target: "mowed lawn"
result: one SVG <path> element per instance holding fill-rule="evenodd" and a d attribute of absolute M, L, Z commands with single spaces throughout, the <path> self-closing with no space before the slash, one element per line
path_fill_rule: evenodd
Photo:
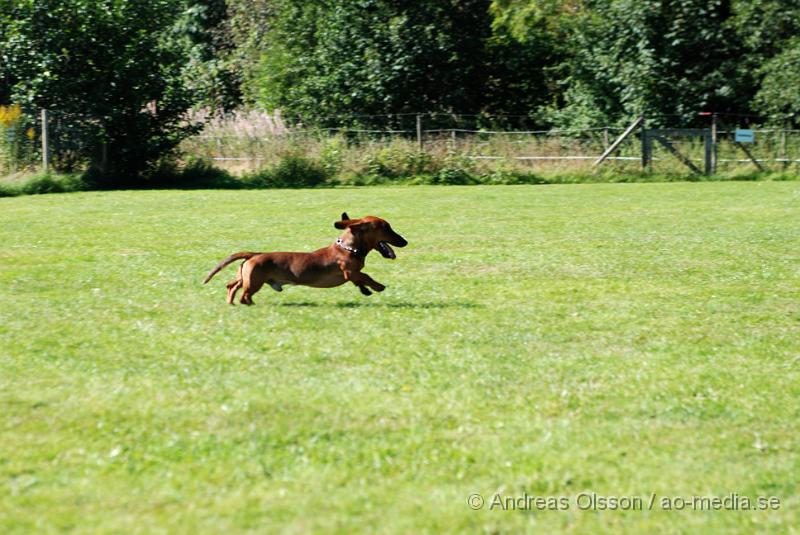
<path fill-rule="evenodd" d="M 798 533 L 800 510 L 800 182 L 467 187 L 412 187 L 279 191 L 162 191 L 80 193 L 0 199 L 0 533 L 522 533 Z M 262 288 L 253 307 L 225 305 L 225 283 L 235 273 L 232 265 L 205 286 L 200 281 L 219 260 L 239 250 L 310 250 L 330 244 L 339 233 L 332 225 L 341 212 L 384 216 L 410 243 L 393 262 L 371 253 L 365 270 L 388 289 L 366 298 L 350 285 L 328 290 L 289 286 L 282 294 Z M 732 496 L 777 498 L 781 506 L 761 511 L 663 509 L 662 499 Z M 567 510 L 505 510 L 491 505 L 497 493 L 502 498 L 565 498 Z M 643 497 L 643 510 L 585 510 L 591 492 L 602 497 Z M 467 500 L 481 493 L 484 507 L 474 511 Z"/>

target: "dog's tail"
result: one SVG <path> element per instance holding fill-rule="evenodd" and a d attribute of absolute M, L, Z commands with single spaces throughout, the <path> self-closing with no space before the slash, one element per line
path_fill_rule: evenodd
<path fill-rule="evenodd" d="M 222 261 L 212 270 L 208 274 L 203 283 L 204 284 L 208 282 L 220 271 L 225 267 L 231 263 L 237 260 L 242 259 L 248 259 L 260 253 L 252 252 L 238 252 L 231 255 Z"/>

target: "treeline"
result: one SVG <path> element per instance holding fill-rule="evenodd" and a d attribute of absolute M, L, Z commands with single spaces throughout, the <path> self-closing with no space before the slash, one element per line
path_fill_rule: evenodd
<path fill-rule="evenodd" d="M 184 112 L 191 107 L 206 107 L 221 112 L 241 107 L 280 109 L 285 117 L 308 124 L 372 123 L 374 115 L 426 112 L 525 116 L 528 125 L 539 128 L 576 128 L 624 123 L 643 113 L 652 124 L 691 126 L 701 124 L 700 112 L 743 114 L 758 122 L 798 126 L 800 107 L 800 2 L 781 0 L 141 0 L 0 0 L 0 104 L 16 103 L 28 108 L 49 108 L 89 116 L 102 123 L 102 142 L 113 151 L 103 159 L 116 172 L 138 174 L 201 125 L 185 124 Z"/>

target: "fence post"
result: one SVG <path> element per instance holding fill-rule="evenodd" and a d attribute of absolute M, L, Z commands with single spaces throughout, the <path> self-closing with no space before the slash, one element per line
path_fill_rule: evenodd
<path fill-rule="evenodd" d="M 49 117 L 48 110 L 42 108 L 41 113 L 41 131 L 42 153 L 43 170 L 45 173 L 49 172 L 50 160 L 49 131 Z"/>
<path fill-rule="evenodd" d="M 712 113 L 711 133 L 710 162 L 707 169 L 707 174 L 716 174 L 717 168 L 717 161 L 718 145 L 717 141 L 718 137 L 717 130 L 717 112 Z"/>
<path fill-rule="evenodd" d="M 647 170 L 649 168 L 651 157 L 650 153 L 651 145 L 647 130 L 646 122 L 643 116 L 642 118 L 641 125 L 641 165 L 643 170 Z"/>
<path fill-rule="evenodd" d="M 787 169 L 789 164 L 788 160 L 786 140 L 786 131 L 785 127 L 781 131 L 780 145 L 781 157 L 782 161 L 783 159 L 782 166 L 783 170 Z"/>
<path fill-rule="evenodd" d="M 416 118 L 416 128 L 417 140 L 418 150 L 421 152 L 423 149 L 422 125 L 422 115 L 417 113 Z"/>

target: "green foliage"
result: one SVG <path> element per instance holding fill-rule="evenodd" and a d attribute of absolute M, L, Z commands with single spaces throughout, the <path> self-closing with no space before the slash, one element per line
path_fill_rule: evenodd
<path fill-rule="evenodd" d="M 164 158 L 159 161 L 157 166 L 149 172 L 147 179 L 139 182 L 136 187 L 146 189 L 164 189 L 168 188 L 183 189 L 238 189 L 242 187 L 242 182 L 233 176 L 227 171 L 214 166 L 210 161 L 194 157 L 190 157 L 183 161 L 179 161 L 173 158 Z"/>
<path fill-rule="evenodd" d="M 61 174 L 44 173 L 31 176 L 15 184 L 0 183 L 0 197 L 11 197 L 21 195 L 28 195 L 58 193 L 65 193 L 90 190 L 91 188 L 79 175 L 73 174 Z"/>
<path fill-rule="evenodd" d="M 334 176 L 339 172 L 344 162 L 345 154 L 347 150 L 347 140 L 342 136 L 330 136 L 324 143 L 320 157 L 320 161 L 327 174 Z"/>
<path fill-rule="evenodd" d="M 3 50 L 3 45 L 6 41 L 8 37 L 8 29 L 10 28 L 12 20 L 12 12 L 13 0 L 0 0 L 0 105 L 11 103 L 11 93 L 15 80 L 8 68 Z"/>
<path fill-rule="evenodd" d="M 438 161 L 428 170 L 417 174 L 400 176 L 392 172 L 376 173 L 364 172 L 353 174 L 332 174 L 322 162 L 300 156 L 290 155 L 284 157 L 278 165 L 238 177 L 203 160 L 192 159 L 181 165 L 159 165 L 148 180 L 137 183 L 138 189 L 180 189 L 184 190 L 207 189 L 233 190 L 244 189 L 284 189 L 350 186 L 368 186 L 391 185 L 406 186 L 429 185 L 516 185 L 630 183 L 749 181 L 797 181 L 800 175 L 791 171 L 767 171 L 735 170 L 710 176 L 700 176 L 688 173 L 621 172 L 609 170 L 593 173 L 582 171 L 527 171 L 501 167 L 490 170 L 477 169 L 472 162 L 454 158 Z M 98 184 L 78 174 L 37 174 L 20 180 L 0 182 L 0 197 L 52 193 L 62 193 L 108 189 L 108 183 Z"/>
<path fill-rule="evenodd" d="M 732 12 L 729 0 L 601 0 L 586 3 L 590 9 L 581 19 L 575 37 L 575 55 L 571 61 L 564 94 L 565 106 L 551 108 L 550 115 L 559 126 L 583 126 L 585 117 L 620 122 L 628 121 L 631 117 L 644 114 L 651 119 L 651 124 L 675 124 L 690 125 L 698 121 L 698 112 L 711 110 L 719 112 L 740 111 L 747 105 L 749 95 L 739 91 L 737 64 L 740 54 L 737 37 L 730 27 Z"/>
<path fill-rule="evenodd" d="M 264 53 L 264 45 L 270 32 L 278 3 L 272 0 L 226 0 L 225 4 L 228 14 L 228 18 L 225 24 L 226 35 L 230 40 L 231 49 L 227 57 L 230 68 L 234 70 L 241 84 L 239 89 L 246 104 L 253 107 L 258 100 L 258 85 L 256 81 L 259 77 L 261 59 Z"/>
<path fill-rule="evenodd" d="M 189 91 L 198 96 L 198 104 L 219 112 L 231 111 L 241 104 L 241 78 L 234 56 L 234 44 L 230 35 L 229 18 L 226 0 L 184 0 L 186 4 L 175 25 L 175 33 L 181 43 L 185 47 L 188 59 L 183 68 L 183 78 Z"/>
<path fill-rule="evenodd" d="M 440 162 L 427 152 L 399 144 L 398 146 L 389 146 L 376 152 L 367 153 L 364 159 L 365 169 L 365 174 L 380 177 L 391 180 L 423 175 L 435 174 L 440 168 Z"/>
<path fill-rule="evenodd" d="M 783 0 L 733 0 L 732 4 L 735 15 L 731 22 L 737 33 L 737 37 L 743 45 L 741 59 L 744 67 L 749 68 L 760 64 L 780 53 L 786 43 L 800 33 L 800 4 Z"/>
<path fill-rule="evenodd" d="M 767 85 L 775 86 L 761 65 L 782 52 L 788 37 L 798 30 L 798 8 L 775 0 L 748 2 L 732 0 L 587 0 L 495 0 L 488 4 L 476 1 L 454 5 L 434 0 L 412 4 L 370 0 L 331 3 L 282 0 L 273 5 L 264 39 L 261 75 L 248 86 L 259 104 L 302 116 L 306 121 L 339 124 L 346 120 L 338 115 L 467 110 L 529 114 L 534 125 L 581 128 L 603 124 L 623 124 L 639 113 L 648 116 L 651 125 L 667 124 L 694 125 L 705 124 L 698 111 L 750 113 L 763 76 Z M 771 89 L 766 89 L 756 108 L 763 109 Z M 361 117 L 353 122 L 370 124 L 370 117 Z M 395 124 L 409 129 L 398 117 Z"/>
<path fill-rule="evenodd" d="M 322 185 L 326 183 L 330 177 L 329 170 L 317 161 L 307 158 L 301 155 L 289 154 L 282 158 L 280 162 L 271 172 L 271 181 L 273 186 L 288 187 L 313 187 Z"/>
<path fill-rule="evenodd" d="M 454 3 L 431 0 L 413 3 L 402 3 L 378 0 L 320 2 L 301 0 L 283 0 L 278 3 L 277 15 L 268 36 L 258 87 L 258 103 L 264 106 L 281 108 L 288 115 L 298 115 L 325 123 L 332 116 L 343 114 L 403 113 L 425 111 L 478 110 L 482 107 L 487 75 L 484 70 L 487 60 L 486 43 L 491 34 L 488 0 L 472 0 Z M 365 116 L 359 122 L 370 123 Z"/>
<path fill-rule="evenodd" d="M 113 0 L 45 0 L 33 2 L 17 0 L 11 3 L 10 20 L 3 33 L 1 64 L 13 78 L 12 99 L 30 109 L 45 108 L 82 115 L 83 135 L 94 148 L 89 155 L 99 178 L 116 181 L 135 178 L 149 169 L 158 159 L 171 150 L 186 136 L 197 131 L 196 126 L 183 123 L 183 114 L 194 101 L 182 78 L 186 57 L 184 48 L 171 35 L 181 6 L 173 0 L 149 0 L 141 2 L 121 2 Z M 105 144 L 105 159 L 100 147 Z"/>
<path fill-rule="evenodd" d="M 496 103 L 489 108 L 495 111 L 507 108 L 510 114 L 524 111 L 533 114 L 545 105 L 560 105 L 563 99 L 560 94 L 559 81 L 564 76 L 571 57 L 575 54 L 575 41 L 572 37 L 578 29 L 579 22 L 585 14 L 585 8 L 580 0 L 493 0 L 490 9 L 492 17 L 493 34 L 489 44 L 490 54 L 501 56 L 492 59 L 488 66 L 491 72 L 489 88 L 504 95 L 500 99 L 490 94 L 490 103 L 498 100 L 504 104 L 499 107 Z M 539 116 L 538 124 L 547 124 L 546 120 Z"/>
<path fill-rule="evenodd" d="M 59 193 L 82 191 L 87 189 L 85 182 L 78 175 L 59 175 L 43 174 L 35 177 L 27 182 L 20 188 L 20 192 L 27 195 L 36 194 Z"/>
<path fill-rule="evenodd" d="M 760 89 L 756 96 L 756 106 L 774 123 L 780 125 L 790 124 L 796 127 L 800 124 L 800 39 L 794 39 L 781 52 L 766 63 L 761 71 L 763 78 Z"/>
<path fill-rule="evenodd" d="M 243 183 L 248 187 L 263 188 L 311 188 L 326 185 L 330 180 L 332 176 L 330 169 L 320 162 L 301 155 L 291 154 L 286 154 L 281 159 L 277 166 L 246 175 L 243 179 Z"/>

